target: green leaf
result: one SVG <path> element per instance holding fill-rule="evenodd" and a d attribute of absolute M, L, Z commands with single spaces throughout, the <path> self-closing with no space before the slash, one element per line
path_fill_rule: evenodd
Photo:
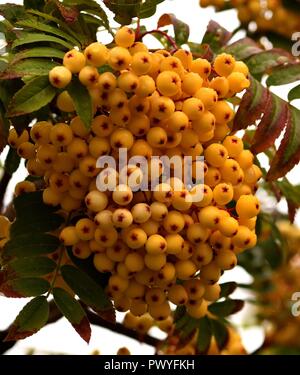
<path fill-rule="evenodd" d="M 43 43 L 47 42 L 59 44 L 69 50 L 73 48 L 73 46 L 71 43 L 67 42 L 64 40 L 53 36 L 40 33 L 27 33 L 23 32 L 22 34 L 21 32 L 19 38 L 14 41 L 12 45 L 13 50 L 14 48 L 28 44 L 37 43 L 42 42 Z"/>
<path fill-rule="evenodd" d="M 263 251 L 264 256 L 270 266 L 272 270 L 279 268 L 283 263 L 285 257 L 284 256 L 284 249 L 280 244 L 274 237 L 273 235 L 265 241 L 261 241 L 259 244 L 260 247 Z"/>
<path fill-rule="evenodd" d="M 62 313 L 68 320 L 81 337 L 88 343 L 89 343 L 91 335 L 91 328 L 88 319 L 84 310 L 78 301 L 74 298 L 66 291 L 60 288 L 53 288 L 53 294 L 54 300 L 57 306 Z"/>
<path fill-rule="evenodd" d="M 78 40 L 74 38 L 67 33 L 56 27 L 50 26 L 42 22 L 40 22 L 33 18 L 29 18 L 31 19 L 28 19 L 17 22 L 17 25 L 22 27 L 35 29 L 46 33 L 55 35 L 57 37 L 64 39 L 69 42 L 74 46 L 78 46 Z"/>
<path fill-rule="evenodd" d="M 216 22 L 211 20 L 208 24 L 206 32 L 203 38 L 202 43 L 208 44 L 214 53 L 216 53 L 220 52 L 221 48 L 225 46 L 230 39 L 231 37 L 231 33 L 229 32 L 221 26 Z"/>
<path fill-rule="evenodd" d="M 220 294 L 220 298 L 227 297 L 235 291 L 237 287 L 238 286 L 236 282 L 225 282 L 227 283 L 220 284 L 221 290 Z"/>
<path fill-rule="evenodd" d="M 295 82 L 299 80 L 300 80 L 300 64 L 298 63 L 299 64 L 294 64 L 284 65 L 284 66 L 273 69 L 272 73 L 268 78 L 266 82 L 267 86 L 273 86 L 282 85 Z"/>
<path fill-rule="evenodd" d="M 8 274 L 12 277 L 16 278 L 19 277 L 37 277 L 41 276 L 46 275 L 54 271 L 56 267 L 56 263 L 52 259 L 45 257 L 29 257 L 27 258 L 19 258 L 14 260 L 10 262 L 6 265 Z"/>
<path fill-rule="evenodd" d="M 20 160 L 21 160 L 18 154 L 17 153 L 16 149 L 14 149 L 10 147 L 9 150 L 9 151 L 5 160 L 4 168 L 8 174 L 9 173 L 11 176 L 17 170 L 20 164 Z"/>
<path fill-rule="evenodd" d="M 220 350 L 224 349 L 224 348 L 228 342 L 229 336 L 228 330 L 225 324 L 218 320 L 212 319 L 210 319 L 211 326 L 213 335 L 214 335 L 217 345 L 219 349 Z"/>
<path fill-rule="evenodd" d="M 177 17 L 173 14 L 168 14 L 164 13 L 159 19 L 157 25 L 158 28 L 163 27 L 169 25 L 173 25 L 175 37 L 175 40 L 178 45 L 181 45 L 187 43 L 189 37 L 190 29 L 189 31 L 189 26 L 185 23 L 176 18 Z"/>
<path fill-rule="evenodd" d="M 222 302 L 218 302 L 211 304 L 208 308 L 211 313 L 219 317 L 223 318 L 233 314 L 239 311 L 243 308 L 244 304 L 245 303 L 241 300 L 226 299 L 226 300 Z"/>
<path fill-rule="evenodd" d="M 14 55 L 14 57 L 12 63 L 13 64 L 17 61 L 29 58 L 37 57 L 36 58 L 46 57 L 57 58 L 62 60 L 64 56 L 64 52 L 60 50 L 54 48 L 48 47 L 35 47 L 37 48 L 27 49 L 29 50 L 24 50 Z"/>
<path fill-rule="evenodd" d="M 201 354 L 205 354 L 209 348 L 211 342 L 212 336 L 212 331 L 210 323 L 210 321 L 208 317 L 204 317 L 198 320 L 198 333 L 196 345 L 197 347 L 197 351 Z"/>
<path fill-rule="evenodd" d="M 10 64 L 4 72 L 0 73 L 0 79 L 9 79 L 22 78 L 27 77 L 31 79 L 34 76 L 39 76 L 48 75 L 49 71 L 59 64 L 58 63 L 49 59 L 36 58 L 32 59 L 27 59 L 19 61 L 12 64 Z"/>
<path fill-rule="evenodd" d="M 30 297 L 40 295 L 45 293 L 49 290 L 50 286 L 49 282 L 46 280 L 39 278 L 35 278 L 31 277 L 33 278 L 20 278 L 12 280 L 11 280 L 7 282 L 12 290 L 16 293 L 23 297 Z"/>
<path fill-rule="evenodd" d="M 270 50 L 261 52 L 253 55 L 245 61 L 250 71 L 254 75 L 259 74 L 266 73 L 272 68 L 283 65 L 285 63 L 292 60 L 290 54 L 286 51 L 282 49 L 272 49 Z"/>
<path fill-rule="evenodd" d="M 20 5 L 12 4 L 3 4 L 5 5 L 0 5 L 0 15 L 4 17 L 7 20 L 12 23 L 14 23 L 19 20 L 27 17 L 24 7 Z"/>
<path fill-rule="evenodd" d="M 290 90 L 288 95 L 288 99 L 290 102 L 297 99 L 300 99 L 300 85 L 298 85 L 296 86 Z"/>
<path fill-rule="evenodd" d="M 137 16 L 142 19 L 150 17 L 154 15 L 156 11 L 157 5 L 158 5 L 164 1 L 165 0 L 146 0 L 141 3 L 138 11 Z"/>
<path fill-rule="evenodd" d="M 46 297 L 40 296 L 33 299 L 22 309 L 9 331 L 5 341 L 14 341 L 18 340 L 23 339 L 30 336 L 38 331 L 47 323 L 49 315 L 49 306 Z"/>
<path fill-rule="evenodd" d="M 16 236 L 10 239 L 6 244 L 3 251 L 3 258 L 10 258 L 17 257 L 21 258 L 40 255 L 45 254 L 49 254 L 53 252 L 59 248 L 60 242 L 58 238 L 49 234 L 41 233 L 24 233 L 24 234 Z"/>
<path fill-rule="evenodd" d="M 238 60 L 244 60 L 263 51 L 261 47 L 252 39 L 248 38 L 243 38 L 223 48 L 223 51 L 227 53 L 231 54 Z"/>
<path fill-rule="evenodd" d="M 91 126 L 93 115 L 92 101 L 89 93 L 86 87 L 81 84 L 77 78 L 74 78 L 70 84 L 67 88 L 68 92 L 72 98 L 78 115 L 84 123 L 88 130 Z"/>
<path fill-rule="evenodd" d="M 194 54 L 197 54 L 197 57 L 205 58 L 211 62 L 213 60 L 214 54 L 209 45 L 207 44 L 201 44 L 192 42 L 188 42 L 188 46 L 190 47 L 190 51 Z"/>
<path fill-rule="evenodd" d="M 96 1 L 92 0 L 64 0 L 64 4 L 70 6 L 76 6 L 78 9 L 83 10 L 98 16 L 103 21 L 103 25 L 108 29 L 110 28 L 109 25 L 109 21 L 106 13 L 102 8 Z"/>
<path fill-rule="evenodd" d="M 284 136 L 277 152 L 271 163 L 271 165 L 267 175 L 267 179 L 271 180 L 275 180 L 283 176 L 300 161 L 300 111 L 293 106 L 289 106 L 289 115 Z"/>
<path fill-rule="evenodd" d="M 48 76 L 42 76 L 36 78 L 32 80 L 19 90 L 12 99 L 9 106 L 8 115 L 9 117 L 18 116 L 36 111 L 43 107 L 52 101 L 56 94 L 56 90 L 49 82 Z"/>
<path fill-rule="evenodd" d="M 112 307 L 111 303 L 104 291 L 98 284 L 82 271 L 72 266 L 68 265 L 64 265 L 61 269 L 61 273 L 64 280 L 79 297 L 83 302 L 92 308 L 97 312 L 99 311 L 110 310 Z"/>

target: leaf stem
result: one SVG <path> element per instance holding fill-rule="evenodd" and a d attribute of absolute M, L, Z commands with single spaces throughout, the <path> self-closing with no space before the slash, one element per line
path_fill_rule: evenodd
<path fill-rule="evenodd" d="M 167 40 L 171 45 L 175 51 L 178 50 L 178 47 L 174 39 L 171 37 L 165 32 L 161 30 L 157 29 L 152 29 L 154 30 L 147 31 L 143 33 L 140 34 L 138 39 L 140 40 L 145 36 L 149 34 L 153 34 L 157 33 L 165 37 Z"/>
<path fill-rule="evenodd" d="M 64 251 L 65 251 L 65 247 L 63 246 L 62 245 L 59 249 L 59 256 L 57 261 L 57 265 L 53 275 L 53 277 L 50 284 L 50 287 L 47 293 L 46 297 L 47 299 L 50 295 L 54 287 L 58 274 L 58 273 L 60 269 L 62 259 Z"/>

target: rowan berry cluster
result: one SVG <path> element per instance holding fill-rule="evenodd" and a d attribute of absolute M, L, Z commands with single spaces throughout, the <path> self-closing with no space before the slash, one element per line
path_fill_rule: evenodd
<path fill-rule="evenodd" d="M 234 114 L 233 108 L 226 100 L 249 86 L 247 66 L 226 53 L 218 55 L 213 63 L 201 58 L 194 59 L 190 52 L 180 49 L 172 54 L 164 50 L 149 52 L 145 44 L 135 40 L 135 33 L 127 27 L 123 27 L 115 34 L 116 47 L 109 49 L 100 43 L 93 43 L 82 52 L 73 49 L 65 54 L 63 65 L 50 71 L 49 80 L 56 87 L 65 88 L 74 75 L 78 75 L 80 82 L 87 87 L 93 100 L 94 114 L 91 129 L 86 128 L 80 118 L 74 114 L 70 123 L 38 122 L 19 136 L 13 128 L 9 135 L 9 142 L 26 161 L 26 166 L 30 175 L 43 176 L 46 186 L 42 194 L 45 204 L 57 206 L 64 212 L 78 218 L 75 223 L 62 229 L 59 236 L 64 246 L 71 246 L 75 256 L 82 259 L 93 257 L 94 266 L 101 273 L 110 273 L 107 291 L 118 311 L 129 311 L 133 316 L 158 321 L 165 321 L 171 314 L 170 304 L 185 305 L 190 315 L 198 319 L 206 314 L 208 304 L 218 299 L 220 294 L 219 280 L 224 270 L 232 269 L 237 263 L 237 254 L 256 244 L 255 222 L 261 206 L 254 194 L 261 172 L 254 162 L 253 154 L 244 148 L 243 141 L 235 135 L 229 135 Z M 129 156 L 143 156 L 148 160 L 149 170 L 156 168 L 162 173 L 160 164 L 153 161 L 152 156 L 190 155 L 193 160 L 193 173 L 201 167 L 204 171 L 204 183 L 196 185 L 190 191 L 175 176 L 159 183 L 153 191 L 133 191 L 132 184 L 116 184 L 110 192 L 97 190 L 96 179 L 100 171 L 96 166 L 97 159 L 104 155 L 112 155 L 117 161 L 119 148 L 126 148 Z M 73 102 L 65 90 L 57 99 L 57 105 L 63 111 L 74 110 Z M 16 194 L 36 190 L 33 182 L 25 181 L 17 185 Z M 127 165 L 125 173 L 129 177 L 133 174 L 143 179 L 143 171 L 136 165 Z M 204 198 L 195 202 L 190 198 L 201 190 Z M 99 73 L 98 68 L 109 65 L 111 71 Z M 204 155 L 204 162 L 199 163 L 197 158 Z M 118 171 L 113 169 L 112 174 L 118 179 Z"/>
<path fill-rule="evenodd" d="M 290 38 L 293 33 L 299 31 L 300 23 L 300 17 L 296 12 L 286 8 L 284 2 L 281 0 L 268 0 L 264 1 L 256 0 L 200 0 L 200 6 L 205 7 L 212 5 L 219 10 L 226 9 L 227 6 L 236 8 L 238 13 L 238 17 L 241 23 L 248 24 L 252 21 L 255 21 L 258 31 L 261 32 L 272 31 Z"/>

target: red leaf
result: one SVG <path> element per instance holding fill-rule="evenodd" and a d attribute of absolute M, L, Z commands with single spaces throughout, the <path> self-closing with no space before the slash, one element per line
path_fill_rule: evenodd
<path fill-rule="evenodd" d="M 244 95 L 240 103 L 239 108 L 237 112 L 234 120 L 232 132 L 235 132 L 242 129 L 245 129 L 249 126 L 255 124 L 255 122 L 261 118 L 261 115 L 264 111 L 269 99 L 269 94 L 268 90 L 255 80 L 256 79 L 251 78 L 251 84 L 250 86 Z"/>
<path fill-rule="evenodd" d="M 282 177 L 298 163 L 300 159 L 300 111 L 294 107 L 289 105 L 288 116 L 287 124 L 285 133 L 278 150 L 272 162 L 269 170 L 267 176 L 266 175 L 267 180 L 274 180 Z"/>
<path fill-rule="evenodd" d="M 0 295 L 2 295 L 6 297 L 15 298 L 20 298 L 24 297 L 23 295 L 16 291 L 12 289 L 12 287 L 9 282 L 5 282 L 5 283 L 1 285 L 0 290 Z"/>
<path fill-rule="evenodd" d="M 76 331 L 81 337 L 84 340 L 88 343 L 89 343 L 91 336 L 91 329 L 89 321 L 87 317 L 85 315 L 79 324 L 72 323 L 72 325 Z"/>
<path fill-rule="evenodd" d="M 298 207 L 292 200 L 288 199 L 287 200 L 288 210 L 288 214 L 290 222 L 293 223 L 295 219 L 296 212 Z"/>
<path fill-rule="evenodd" d="M 116 321 L 116 313 L 114 308 L 113 307 L 107 310 L 99 311 L 101 310 L 94 310 L 97 314 L 98 316 L 107 321 L 111 323 L 115 323 Z"/>
<path fill-rule="evenodd" d="M 251 150 L 255 153 L 259 153 L 263 151 L 272 146 L 277 138 L 285 127 L 288 117 L 288 104 L 284 101 L 275 95 L 268 92 L 268 97 L 265 111 L 263 117 L 258 126 L 254 136 L 253 143 Z"/>
<path fill-rule="evenodd" d="M 18 331 L 19 327 L 14 324 L 14 325 L 11 326 L 7 335 L 4 339 L 3 341 L 5 342 L 10 341 L 16 341 L 24 339 L 36 333 L 39 329 L 37 329 L 29 331 Z"/>

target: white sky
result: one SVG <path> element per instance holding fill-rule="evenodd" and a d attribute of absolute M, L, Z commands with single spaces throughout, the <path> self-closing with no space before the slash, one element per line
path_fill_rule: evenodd
<path fill-rule="evenodd" d="M 95 349 L 99 349 L 102 354 L 114 354 L 119 347 L 126 346 L 130 349 L 133 354 L 153 354 L 153 348 L 120 335 L 114 334 L 109 331 L 97 327 L 93 327 L 91 343 L 88 345 L 84 343 L 64 319 L 59 322 L 48 326 L 32 337 L 17 343 L 7 354 L 24 354 L 29 349 L 34 347 L 39 349 L 39 353 L 44 354 L 51 353 L 82 354 L 89 354 Z M 208 21 L 212 19 L 218 22 L 224 27 L 231 31 L 235 29 L 239 24 L 236 17 L 235 11 L 227 11 L 217 15 L 212 8 L 201 9 L 199 6 L 199 0 L 167 0 L 157 7 L 157 14 L 148 20 L 143 20 L 142 24 L 146 26 L 148 30 L 155 28 L 159 16 L 164 13 L 173 13 L 180 19 L 190 25 L 190 39 L 195 42 L 200 42 L 205 31 Z M 19 300 L 7 299 L 0 297 L 0 330 L 5 328 L 12 322 L 13 318 L 26 302 L 24 299 Z M 240 329 L 246 348 L 250 351 L 255 350 L 259 346 L 263 339 L 262 327 L 253 327 Z M 224 281 L 230 281 L 234 280 L 244 283 L 250 282 L 249 276 L 238 266 L 235 270 L 225 274 Z M 245 317 L 253 314 L 253 307 L 249 306 L 240 313 L 234 316 L 234 321 L 238 323 L 244 321 Z M 20 168 L 15 174 L 10 186 L 10 195 L 15 184 L 26 176 L 24 169 Z M 298 166 L 287 176 L 293 184 L 300 183 L 300 169 Z M 273 89 L 275 93 L 285 99 L 289 90 L 292 86 L 288 85 Z M 0 0 L 0 4 L 9 3 L 15 3 L 22 4 L 23 0 L 8 1 Z M 245 298 L 246 296 L 243 291 L 237 291 L 234 296 L 238 298 Z M 279 207 L 283 211 L 287 210 L 284 202 L 280 202 Z M 148 42 L 155 43 L 152 37 L 148 36 Z M 297 218 L 298 225 L 300 222 L 300 214 Z M 155 329 L 154 334 L 160 334 Z M 299 101 L 295 104 L 299 105 Z M 8 195 L 7 199 L 11 199 Z M 3 155 L 0 160 L 3 160 Z"/>

